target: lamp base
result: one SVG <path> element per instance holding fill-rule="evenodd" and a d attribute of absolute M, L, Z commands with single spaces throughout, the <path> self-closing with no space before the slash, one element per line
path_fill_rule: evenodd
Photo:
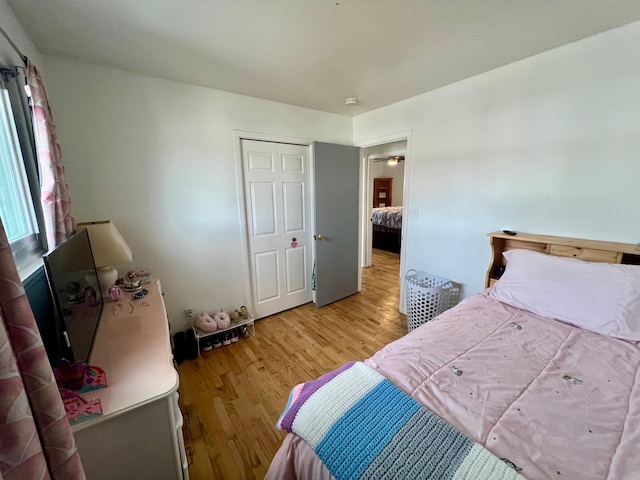
<path fill-rule="evenodd" d="M 101 291 L 103 298 L 109 298 L 109 288 L 115 284 L 118 278 L 118 272 L 114 267 L 110 266 L 103 267 L 96 268 Z"/>
<path fill-rule="evenodd" d="M 98 282 L 96 275 L 92 271 L 91 273 L 87 273 L 85 276 L 85 281 L 89 287 L 91 287 L 95 292 L 96 296 L 96 300 L 98 300 L 103 297 L 99 287 Z"/>

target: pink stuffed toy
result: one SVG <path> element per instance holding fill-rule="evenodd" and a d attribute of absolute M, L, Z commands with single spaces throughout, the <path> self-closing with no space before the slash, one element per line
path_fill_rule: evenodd
<path fill-rule="evenodd" d="M 228 312 L 225 312 L 221 310 L 220 312 L 215 313 L 213 317 L 217 325 L 218 330 L 219 329 L 224 329 L 229 327 L 231 322 L 230 316 L 229 316 Z"/>
<path fill-rule="evenodd" d="M 201 312 L 200 316 L 198 316 L 195 322 L 195 326 L 199 329 L 205 332 L 214 332 L 218 327 L 217 322 L 210 316 L 205 312 Z"/>

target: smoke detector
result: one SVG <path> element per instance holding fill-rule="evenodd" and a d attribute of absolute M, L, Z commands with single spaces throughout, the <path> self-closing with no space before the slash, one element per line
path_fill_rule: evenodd
<path fill-rule="evenodd" d="M 358 99 L 355 97 L 350 97 L 345 100 L 345 105 L 350 106 L 356 106 L 358 103 Z"/>

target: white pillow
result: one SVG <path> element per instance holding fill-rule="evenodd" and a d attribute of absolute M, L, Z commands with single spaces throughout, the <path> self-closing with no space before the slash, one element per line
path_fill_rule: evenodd
<path fill-rule="evenodd" d="M 640 341 L 640 266 L 588 262 L 571 258 L 558 257 L 526 250 L 513 250 L 502 253 L 507 260 L 506 271 L 490 292 L 490 296 L 506 304 L 543 316 L 557 319 L 591 331 L 626 340 Z"/>

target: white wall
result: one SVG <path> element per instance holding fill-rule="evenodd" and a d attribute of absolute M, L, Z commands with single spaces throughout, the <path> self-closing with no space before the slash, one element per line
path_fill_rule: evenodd
<path fill-rule="evenodd" d="M 78 221 L 112 218 L 133 251 L 134 263 L 119 270 L 148 266 L 154 275 L 162 279 L 168 311 L 175 331 L 185 327 L 184 306 L 198 309 L 237 308 L 247 303 L 248 295 L 245 291 L 234 151 L 233 129 L 313 139 L 350 145 L 352 141 L 352 118 L 161 79 L 44 56 L 47 68 L 46 83 L 64 156 L 75 216 Z"/>
<path fill-rule="evenodd" d="M 405 205 L 418 209 L 418 218 L 407 217 L 407 268 L 421 269 L 462 282 L 466 296 L 482 289 L 490 255 L 487 232 L 508 227 L 520 231 L 626 242 L 640 242 L 640 224 L 637 213 L 640 202 L 640 54 L 640 23 L 635 23 L 506 66 L 469 79 L 354 118 L 354 144 L 400 131 L 412 131 L 410 198 L 405 199 Z"/>
<path fill-rule="evenodd" d="M 383 168 L 383 172 L 382 176 L 388 178 L 392 178 L 392 206 L 403 206 L 403 195 L 404 173 L 404 162 L 400 162 L 394 165 L 389 165 L 385 162 L 382 162 Z"/>
<path fill-rule="evenodd" d="M 372 186 L 373 184 L 373 179 L 378 178 L 383 178 L 385 177 L 384 172 L 384 167 L 382 162 L 373 162 L 370 166 L 370 182 Z M 371 199 L 373 202 L 373 197 Z"/>
<path fill-rule="evenodd" d="M 40 55 L 37 49 L 8 5 L 5 0 L 0 0 L 0 26 L 18 48 L 23 55 L 27 56 L 38 69 L 42 71 L 42 63 Z M 15 52 L 10 45 L 2 35 L 0 35 L 0 65 L 8 66 L 17 65 L 23 65 L 20 55 Z"/>

